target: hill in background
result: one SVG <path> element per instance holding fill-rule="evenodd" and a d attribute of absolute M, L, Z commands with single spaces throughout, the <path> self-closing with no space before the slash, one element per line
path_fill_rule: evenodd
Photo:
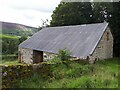
<path fill-rule="evenodd" d="M 35 33 L 38 32 L 38 28 L 24 25 L 15 23 L 5 22 L 0 21 L 0 25 L 2 25 L 2 29 L 0 33 L 1 34 L 6 34 L 20 36 L 25 36 L 23 35 L 31 36 Z"/>

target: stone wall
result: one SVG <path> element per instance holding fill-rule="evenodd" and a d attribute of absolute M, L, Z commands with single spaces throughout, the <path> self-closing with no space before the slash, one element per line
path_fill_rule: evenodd
<path fill-rule="evenodd" d="M 107 28 L 107 29 L 103 35 L 100 41 L 93 54 L 92 55 L 91 57 L 90 55 L 90 61 L 93 62 L 95 60 L 99 60 L 111 58 L 113 57 L 113 38 L 109 28 Z"/>
<path fill-rule="evenodd" d="M 56 54 L 45 52 L 43 52 L 44 57 L 43 61 L 49 61 L 53 59 L 56 55 Z"/>
<path fill-rule="evenodd" d="M 29 49 L 23 49 L 22 47 L 21 51 L 19 48 L 19 50 L 21 54 L 21 57 L 22 61 L 21 59 L 22 63 L 26 63 L 29 64 L 33 63 L 33 50 Z"/>
<path fill-rule="evenodd" d="M 10 88 L 14 86 L 17 82 L 18 80 L 31 76 L 33 74 L 32 71 L 33 69 L 31 65 L 15 65 L 9 66 L 5 65 L 7 66 L 0 66 L 2 69 L 2 88 Z"/>
<path fill-rule="evenodd" d="M 19 82 L 20 83 L 24 79 L 28 78 L 29 77 L 34 75 L 32 74 L 39 73 L 41 76 L 42 77 L 46 76 L 51 75 L 50 69 L 50 65 L 48 64 L 42 63 L 40 64 L 33 64 L 35 65 L 29 64 L 31 65 L 27 64 L 20 65 L 16 65 L 6 66 L 8 65 L 4 66 L 0 66 L 0 68 L 2 68 L 1 72 L 2 76 L 1 74 L 2 78 L 2 86 L 3 90 L 7 88 L 16 88 L 17 87 L 18 88 L 16 84 Z"/>

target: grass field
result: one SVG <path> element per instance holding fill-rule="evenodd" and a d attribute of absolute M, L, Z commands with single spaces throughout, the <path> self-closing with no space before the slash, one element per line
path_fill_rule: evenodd
<path fill-rule="evenodd" d="M 115 58 L 113 59 L 105 60 L 96 62 L 96 64 L 83 64 L 75 62 L 69 62 L 66 67 L 66 65 L 62 63 L 53 65 L 51 65 L 50 69 L 51 75 L 49 76 L 41 76 L 40 72 L 36 72 L 32 77 L 29 77 L 21 81 L 18 81 L 17 86 L 17 87 L 22 88 L 118 88 L 118 60 L 120 60 L 119 58 Z"/>
<path fill-rule="evenodd" d="M 0 57 L 2 60 L 0 62 L 1 67 L 3 65 L 20 65 L 22 63 L 18 63 L 18 56 L 13 54 L 9 55 L 0 55 Z"/>
<path fill-rule="evenodd" d="M 18 39 L 18 37 L 16 36 L 8 35 L 4 34 L 0 34 L 0 38 L 9 38 L 14 39 Z"/>

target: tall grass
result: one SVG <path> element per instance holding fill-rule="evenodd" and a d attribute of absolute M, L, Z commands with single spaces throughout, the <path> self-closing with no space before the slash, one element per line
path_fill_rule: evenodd
<path fill-rule="evenodd" d="M 73 61 L 69 62 L 68 66 L 62 63 L 50 65 L 52 66 L 49 68 L 51 73 L 53 73 L 50 76 L 42 77 L 41 73 L 39 71 L 34 74 L 33 76 L 20 81 L 18 79 L 18 87 L 27 88 L 118 88 L 118 61 L 119 59 L 115 58 L 117 59 L 111 59 L 103 61 L 100 61 L 95 64 L 89 65 L 91 64 L 82 64 L 74 62 Z"/>

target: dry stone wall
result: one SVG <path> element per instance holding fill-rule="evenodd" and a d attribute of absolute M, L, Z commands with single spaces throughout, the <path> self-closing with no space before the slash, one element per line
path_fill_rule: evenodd
<path fill-rule="evenodd" d="M 23 79 L 25 79 L 31 76 L 35 73 L 36 73 L 36 72 L 40 74 L 41 76 L 42 77 L 50 75 L 51 71 L 50 73 L 50 65 L 41 63 L 42 64 L 37 64 L 31 65 L 33 64 L 27 65 L 29 64 L 25 65 L 27 64 L 23 65 L 16 65 L 6 66 L 8 65 L 4 66 L 0 66 L 1 69 L 2 67 L 2 88 L 14 88 L 18 86 L 16 86 L 17 82 L 19 82 Z"/>

